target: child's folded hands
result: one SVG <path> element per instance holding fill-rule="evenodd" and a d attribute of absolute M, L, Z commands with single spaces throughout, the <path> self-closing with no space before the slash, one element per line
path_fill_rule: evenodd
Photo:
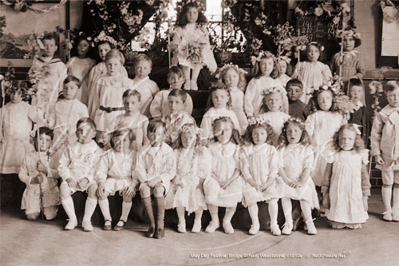
<path fill-rule="evenodd" d="M 78 183 L 78 187 L 81 189 L 85 188 L 89 184 L 89 180 L 86 178 L 81 179 Z"/>
<path fill-rule="evenodd" d="M 72 178 L 67 178 L 66 181 L 68 183 L 69 187 L 75 187 L 77 184 L 76 180 Z"/>

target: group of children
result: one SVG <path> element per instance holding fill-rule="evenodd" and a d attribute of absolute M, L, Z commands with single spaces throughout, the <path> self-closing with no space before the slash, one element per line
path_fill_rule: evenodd
<path fill-rule="evenodd" d="M 308 233 L 317 234 L 311 213 L 322 203 L 333 228 L 359 228 L 367 219 L 367 200 L 370 194 L 370 184 L 366 167 L 368 160 L 369 117 L 365 106 L 364 89 L 362 81 L 350 79 L 349 96 L 357 108 L 349 118 L 340 111 L 334 100 L 337 94 L 336 88 L 325 84 L 332 76 L 330 68 L 318 61 L 323 47 L 316 43 L 309 43 L 307 49 L 308 61 L 297 64 L 292 79 L 285 73 L 290 61 L 285 58 L 275 58 L 271 52 L 260 52 L 255 65 L 258 74 L 245 87 L 245 71 L 231 64 L 220 69 L 219 81 L 211 86 L 207 110 L 198 129 L 192 114 L 193 102 L 189 94 L 181 89 L 195 88 L 196 78 L 190 79 L 190 67 L 194 75 L 205 65 L 212 66 L 212 56 L 207 53 L 203 60 L 186 63 L 179 52 L 178 60 L 183 67 L 170 67 L 167 78 L 170 89 L 159 91 L 157 84 L 149 79 L 152 63 L 146 55 L 138 55 L 134 65 L 136 75 L 133 80 L 128 78 L 122 53 L 106 41 L 98 42 L 98 51 L 103 61 L 94 66 L 94 61 L 87 59 L 89 42 L 81 37 L 77 43 L 76 55 L 65 65 L 53 57 L 57 48 L 54 37 L 46 36 L 43 40 L 45 56 L 36 58 L 29 73 L 37 78 L 37 91 L 31 105 L 22 100 L 31 91 L 24 82 L 15 82 L 7 91 L 11 101 L 1 109 L 2 132 L 0 165 L 2 174 L 19 174 L 19 179 L 26 184 L 21 206 L 30 220 L 36 219 L 42 210 L 47 219 L 55 218 L 60 202 L 69 218 L 66 230 L 74 229 L 78 224 L 71 195 L 77 191 L 88 192 L 82 226 L 85 231 L 93 231 L 90 219 L 98 203 L 104 216 L 104 230 L 112 230 L 112 220 L 107 197 L 118 192 L 123 198 L 121 217 L 113 230 L 122 230 L 128 218 L 134 196 L 139 192 L 150 221 L 147 237 L 164 237 L 164 210 L 175 208 L 179 219 L 178 232 L 186 232 L 185 211 L 196 214 L 192 232 L 200 232 L 202 212 L 208 209 L 212 219 L 204 231 L 211 233 L 220 227 L 218 207 L 227 208 L 222 223 L 225 233 L 234 233 L 231 221 L 238 203 L 248 208 L 252 223 L 249 234 L 257 234 L 260 227 L 257 202 L 268 202 L 271 232 L 275 235 L 290 234 L 293 228 L 291 199 L 299 200 Z M 371 133 L 371 148 L 383 175 L 384 221 L 399 221 L 399 181 L 397 176 L 395 128 L 399 121 L 397 110 L 399 106 L 399 83 L 391 82 L 387 87 L 388 105 L 376 116 Z M 358 53 L 353 53 L 355 38 L 347 36 L 344 45 L 345 50 L 343 67 L 348 66 L 346 80 L 363 74 Z M 200 13 L 195 3 L 185 5 L 185 23 L 196 25 Z M 285 217 L 285 224 L 281 232 L 277 223 L 278 203 L 280 197 Z M 352 56 L 359 59 L 355 67 L 344 63 L 357 60 L 344 60 Z M 30 141 L 32 122 L 36 125 L 34 142 Z M 177 40 L 185 41 L 185 25 Z M 155 200 L 156 213 L 153 209 L 152 194 Z"/>

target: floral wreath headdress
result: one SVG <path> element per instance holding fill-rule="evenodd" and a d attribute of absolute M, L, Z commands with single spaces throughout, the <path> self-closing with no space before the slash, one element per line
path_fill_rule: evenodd
<path fill-rule="evenodd" d="M 250 126 L 255 125 L 259 124 L 257 125 L 262 125 L 267 124 L 268 126 L 268 122 L 262 117 L 253 117 L 248 120 L 248 125 Z"/>
<path fill-rule="evenodd" d="M 264 97 L 270 94 L 275 93 L 285 93 L 286 95 L 286 90 L 281 86 L 277 86 L 273 87 L 267 88 L 262 91 L 261 95 Z"/>
<path fill-rule="evenodd" d="M 231 68 L 235 69 L 238 72 L 236 73 L 243 74 L 248 74 L 248 72 L 244 70 L 237 65 L 235 65 L 231 63 L 227 64 L 225 64 L 219 71 L 219 73 L 215 75 L 216 78 L 220 78 L 221 76 L 221 72 L 222 74 L 225 70 L 226 71 Z"/>
<path fill-rule="evenodd" d="M 98 36 L 94 38 L 94 42 L 97 43 L 101 41 L 106 41 L 112 44 L 116 47 L 118 44 L 118 43 L 115 39 L 110 36 L 107 36 L 104 31 L 101 31 L 99 35 Z"/>
<path fill-rule="evenodd" d="M 319 47 L 319 48 L 321 52 L 324 51 L 324 46 L 317 42 L 311 42 L 307 44 L 307 48 L 308 47 L 312 45 Z"/>
<path fill-rule="evenodd" d="M 290 64 L 291 60 L 291 59 L 286 56 L 281 56 L 277 58 L 277 61 L 284 61 L 288 64 L 286 65 Z"/>
<path fill-rule="evenodd" d="M 355 28 L 351 28 L 353 29 L 345 30 L 337 30 L 336 38 L 340 39 L 344 37 L 353 37 L 355 39 L 361 39 L 361 34 L 355 31 Z"/>
<path fill-rule="evenodd" d="M 338 94 L 340 91 L 340 84 L 339 82 L 335 82 L 333 85 L 331 81 L 327 82 L 329 83 L 319 86 L 321 87 L 315 88 L 313 89 L 316 91 L 321 91 L 330 90 L 334 92 L 334 94 Z"/>
<path fill-rule="evenodd" d="M 180 134 L 185 133 L 189 133 L 197 135 L 197 134 L 200 135 L 201 133 L 201 129 L 196 126 L 193 124 L 184 124 L 179 130 L 179 132 Z"/>
<path fill-rule="evenodd" d="M 198 7 L 198 11 L 201 12 L 205 10 L 204 6 L 202 2 L 203 1 L 197 0 L 188 0 L 187 2 L 183 2 L 182 0 L 181 7 L 182 8 L 187 4 L 192 3 L 196 3 Z"/>
<path fill-rule="evenodd" d="M 305 126 L 305 123 L 300 119 L 296 117 L 290 117 L 287 121 L 287 122 L 291 122 L 299 124 L 302 126 Z"/>
<path fill-rule="evenodd" d="M 257 57 L 253 56 L 251 56 L 251 61 L 253 64 L 253 66 L 256 62 L 260 62 L 262 60 L 263 56 L 265 56 L 266 53 L 263 51 L 259 51 L 259 53 Z M 271 53 L 270 53 L 273 60 L 274 61 L 276 61 L 276 57 Z"/>

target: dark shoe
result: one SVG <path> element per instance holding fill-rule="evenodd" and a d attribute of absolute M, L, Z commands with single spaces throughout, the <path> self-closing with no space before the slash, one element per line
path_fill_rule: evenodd
<path fill-rule="evenodd" d="M 120 220 L 116 226 L 114 228 L 115 231 L 120 231 L 124 230 L 125 226 L 125 222 L 126 221 Z M 122 226 L 118 225 L 121 221 L 123 224 L 121 225 Z"/>
<path fill-rule="evenodd" d="M 162 229 L 157 229 L 155 233 L 154 238 L 159 239 L 163 237 L 164 237 L 165 231 L 164 233 L 164 228 L 160 228 Z"/>
<path fill-rule="evenodd" d="M 150 238 L 154 237 L 155 232 L 155 228 L 154 227 L 150 227 L 149 229 L 145 234 L 145 236 Z"/>
<path fill-rule="evenodd" d="M 105 221 L 105 223 L 103 227 L 103 230 L 111 230 L 112 229 L 112 225 L 111 221 Z"/>

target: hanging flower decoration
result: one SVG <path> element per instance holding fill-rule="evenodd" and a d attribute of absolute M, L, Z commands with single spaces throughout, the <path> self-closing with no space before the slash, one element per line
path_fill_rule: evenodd
<path fill-rule="evenodd" d="M 48 13 L 57 10 L 63 6 L 67 1 L 68 0 L 60 0 L 60 2 L 50 7 L 45 9 L 41 9 L 34 6 L 32 4 L 36 2 L 38 2 L 41 0 L 35 0 L 31 1 L 27 0 L 1 0 L 2 3 L 11 7 L 15 9 L 16 11 L 21 12 L 26 12 L 27 10 L 31 10 L 38 13 Z"/>
<path fill-rule="evenodd" d="M 292 36 L 294 29 L 292 26 L 290 26 L 289 22 L 287 22 L 283 25 L 277 25 L 274 29 L 275 35 L 274 33 L 273 39 L 278 48 L 277 51 L 277 57 L 281 56 L 285 50 L 289 50 L 292 46 Z"/>
<path fill-rule="evenodd" d="M 399 23 L 399 1 L 391 0 L 381 0 L 380 4 L 383 14 L 383 18 L 390 23 L 396 21 Z M 389 6 L 392 8 L 387 8 Z"/>

